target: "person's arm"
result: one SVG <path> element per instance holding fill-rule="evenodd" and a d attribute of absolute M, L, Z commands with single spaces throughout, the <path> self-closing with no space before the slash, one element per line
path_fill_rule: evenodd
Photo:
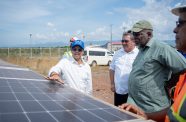
<path fill-rule="evenodd" d="M 141 116 L 145 118 L 146 119 L 151 119 L 159 122 L 163 122 L 165 119 L 165 117 L 169 108 L 169 107 L 157 112 L 149 113 L 145 113 L 143 110 L 136 106 L 131 104 L 126 103 L 121 105 L 118 107 L 127 111 L 129 111 L 133 113 Z"/>
<path fill-rule="evenodd" d="M 88 82 L 87 91 L 89 95 L 92 95 L 92 88 L 93 90 L 92 85 L 92 78 L 91 69 L 89 65 L 87 64 L 89 68 L 88 75 Z"/>
<path fill-rule="evenodd" d="M 111 69 L 110 68 L 109 73 L 111 85 L 111 91 L 114 92 L 115 92 L 115 87 L 114 78 L 114 74 L 115 72 Z"/>
<path fill-rule="evenodd" d="M 170 107 L 166 108 L 160 111 L 151 113 L 146 113 L 147 119 L 151 119 L 156 121 L 159 122 L 164 122 L 165 121 L 165 117 L 169 108 Z"/>
<path fill-rule="evenodd" d="M 56 64 L 58 65 L 53 66 L 50 70 L 48 74 L 48 77 L 45 79 L 52 81 L 57 81 L 58 83 L 62 83 L 63 85 L 64 81 L 60 78 L 60 75 L 62 71 L 63 63 L 64 65 L 63 59 L 61 60 Z"/>

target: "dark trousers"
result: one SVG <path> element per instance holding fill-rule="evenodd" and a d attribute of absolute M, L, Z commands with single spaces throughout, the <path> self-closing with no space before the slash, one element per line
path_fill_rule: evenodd
<path fill-rule="evenodd" d="M 128 94 L 123 94 L 125 95 L 117 94 L 115 91 L 114 96 L 114 105 L 117 106 L 127 102 Z"/>

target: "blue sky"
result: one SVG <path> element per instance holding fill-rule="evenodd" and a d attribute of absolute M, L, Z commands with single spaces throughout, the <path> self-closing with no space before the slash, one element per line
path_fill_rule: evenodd
<path fill-rule="evenodd" d="M 174 40 L 174 35 L 172 31 L 175 26 L 175 22 L 178 18 L 172 14 L 171 15 L 170 9 L 181 2 L 181 0 L 0 0 L 0 47 L 8 47 L 22 45 L 33 44 L 37 44 L 51 42 L 57 42 L 61 41 L 68 44 L 69 38 L 73 36 L 76 36 L 82 39 L 91 41 L 96 40 L 110 40 L 111 23 L 112 25 L 113 40 L 120 40 L 124 29 L 127 30 L 131 28 L 134 23 L 141 19 L 145 19 L 151 22 L 154 28 L 154 37 L 160 40 Z M 30 40 L 30 34 L 32 35 Z"/>

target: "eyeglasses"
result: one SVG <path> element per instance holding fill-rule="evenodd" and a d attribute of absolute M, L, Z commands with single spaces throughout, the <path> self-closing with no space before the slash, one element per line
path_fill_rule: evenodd
<path fill-rule="evenodd" d="M 130 41 L 128 40 L 121 40 L 122 43 L 125 43 L 123 42 L 127 43 Z"/>
<path fill-rule="evenodd" d="M 134 37 L 137 37 L 142 33 L 138 32 L 134 32 L 132 33 Z"/>
<path fill-rule="evenodd" d="M 176 21 L 176 26 L 179 27 L 180 27 L 186 23 L 186 20 L 178 20 L 180 21 Z"/>
<path fill-rule="evenodd" d="M 77 52 L 75 51 L 81 52 L 84 50 L 80 48 L 72 48 L 72 51 Z"/>

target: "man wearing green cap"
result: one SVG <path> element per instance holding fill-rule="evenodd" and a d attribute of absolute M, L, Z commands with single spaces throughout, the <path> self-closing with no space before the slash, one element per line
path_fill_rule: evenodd
<path fill-rule="evenodd" d="M 134 35 L 136 43 L 139 45 L 139 52 L 133 64 L 133 66 L 129 79 L 128 83 L 129 91 L 128 103 L 130 103 L 139 107 L 148 114 L 155 112 L 160 112 L 165 114 L 167 109 L 170 105 L 170 100 L 168 96 L 164 87 L 166 82 L 178 75 L 186 69 L 186 61 L 182 55 L 175 49 L 168 45 L 152 39 L 153 35 L 153 28 L 151 24 L 147 21 L 146 20 L 142 20 L 133 25 L 132 31 Z"/>
<path fill-rule="evenodd" d="M 157 121 L 164 121 L 164 117 L 165 118 L 165 122 L 186 122 L 186 110 L 185 112 L 186 104 L 186 73 L 180 75 L 178 82 L 177 82 L 175 90 L 173 100 L 174 98 L 174 102 L 170 109 L 167 112 L 162 113 L 162 111 L 156 112 L 149 114 L 146 113 L 135 105 L 127 104 L 123 104 L 119 107 L 121 108 L 132 112 L 142 116 L 147 119 L 153 119 Z M 172 9 L 172 13 L 180 17 L 176 23 L 176 26 L 174 30 L 174 33 L 177 35 L 175 36 L 176 42 L 176 47 L 182 54 L 186 54 L 186 14 L 186 0 L 184 0 L 181 5 L 176 7 Z M 166 111 L 166 109 L 164 110 Z M 166 118 L 165 116 L 166 114 Z"/>

